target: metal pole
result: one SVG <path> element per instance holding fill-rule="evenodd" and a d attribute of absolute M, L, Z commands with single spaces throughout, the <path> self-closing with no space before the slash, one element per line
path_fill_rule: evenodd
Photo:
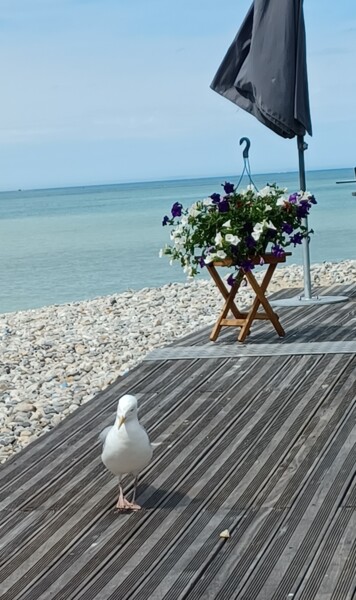
<path fill-rule="evenodd" d="M 348 297 L 342 296 L 322 296 L 312 297 L 311 292 L 311 276 L 310 265 L 309 242 L 309 238 L 303 238 L 302 244 L 303 256 L 304 291 L 304 295 L 300 295 L 294 298 L 281 299 L 273 301 L 271 301 L 272 306 L 282 306 L 286 307 L 295 306 L 305 306 L 313 304 L 317 305 L 344 302 L 348 300 Z M 299 164 L 299 171 L 300 191 L 306 191 L 304 153 L 308 146 L 304 141 L 304 136 L 297 136 Z M 308 230 L 308 222 L 307 218 L 302 219 L 302 223 Z"/>
<path fill-rule="evenodd" d="M 302 239 L 303 261 L 304 287 L 304 299 L 309 300 L 312 298 L 311 285 L 310 260 L 309 238 L 307 237 Z M 299 171 L 300 191 L 306 191 L 305 166 L 304 153 L 308 146 L 304 141 L 304 136 L 300 135 L 297 138 L 299 165 Z M 302 223 L 308 230 L 308 219 L 306 217 L 302 219 Z"/>

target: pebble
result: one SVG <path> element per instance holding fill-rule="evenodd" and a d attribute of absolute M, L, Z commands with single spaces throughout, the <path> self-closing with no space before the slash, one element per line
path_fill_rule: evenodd
<path fill-rule="evenodd" d="M 173 283 L 157 288 L 126 292 L 92 300 L 13 313 L 0 314 L 0 350 L 2 358 L 0 365 L 0 462 L 4 462 L 40 435 L 56 426 L 67 416 L 140 362 L 150 350 L 170 344 L 175 340 L 205 326 L 213 324 L 221 308 L 221 297 L 211 280 L 197 278 L 186 283 Z M 356 283 L 356 260 L 346 260 L 337 264 L 328 262 L 311 266 L 311 278 L 315 286 Z M 303 287 L 303 267 L 292 264 L 277 269 L 269 288 L 269 294 L 286 287 Z M 242 286 L 237 299 L 240 310 L 250 304 L 252 296 L 249 286 Z"/>

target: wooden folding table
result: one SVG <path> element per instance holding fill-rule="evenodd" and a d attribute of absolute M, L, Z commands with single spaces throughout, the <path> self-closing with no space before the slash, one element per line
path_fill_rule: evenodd
<path fill-rule="evenodd" d="M 281 258 L 268 253 L 261 256 L 252 257 L 251 261 L 256 265 L 260 264 L 262 258 L 264 262 L 268 267 L 260 284 L 257 281 L 253 271 L 245 270 L 240 266 L 235 281 L 230 290 L 227 289 L 218 272 L 216 267 L 229 267 L 233 266 L 233 261 L 229 259 L 214 262 L 207 266 L 209 272 L 217 287 L 221 293 L 225 301 L 221 312 L 211 333 L 210 338 L 211 341 L 216 341 L 222 328 L 226 326 L 233 326 L 242 327 L 238 336 L 238 341 L 243 342 L 249 334 L 253 320 L 268 320 L 271 322 L 279 336 L 283 337 L 285 334 L 284 330 L 279 321 L 279 317 L 273 310 L 265 295 L 274 272 L 278 264 L 286 262 L 286 257 L 291 255 L 291 253 L 285 253 Z M 255 298 L 249 311 L 247 312 L 240 312 L 235 303 L 235 298 L 238 291 L 244 278 L 248 281 L 255 294 Z M 257 312 L 261 304 L 265 312 Z M 229 310 L 235 318 L 228 318 Z"/>

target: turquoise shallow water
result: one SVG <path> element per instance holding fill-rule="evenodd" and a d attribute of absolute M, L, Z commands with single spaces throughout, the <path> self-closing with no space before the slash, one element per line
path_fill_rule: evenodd
<path fill-rule="evenodd" d="M 157 286 L 173 281 L 185 281 L 185 277 L 178 265 L 170 266 L 167 258 L 158 258 L 159 249 L 169 240 L 169 229 L 161 226 L 162 215 L 168 214 L 172 203 L 178 200 L 185 205 L 221 189 L 220 185 L 226 180 L 237 183 L 239 177 L 230 175 L 226 177 L 41 190 L 0 193 L 0 313 L 80 300 L 132 289 Z M 307 188 L 317 197 L 318 205 L 313 207 L 309 222 L 315 231 L 311 245 L 311 262 L 334 261 L 356 257 L 356 198 L 351 195 L 356 185 L 336 185 L 336 180 L 353 178 L 352 169 L 317 171 L 307 173 Z M 292 192 L 299 189 L 297 172 L 254 176 L 254 181 L 258 187 L 275 182 Z M 292 263 L 302 263 L 301 249 L 293 251 Z"/>

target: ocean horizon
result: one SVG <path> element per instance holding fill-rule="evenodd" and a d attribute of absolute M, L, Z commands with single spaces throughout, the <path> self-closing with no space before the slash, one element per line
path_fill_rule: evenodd
<path fill-rule="evenodd" d="M 147 287 L 156 287 L 172 282 L 183 282 L 187 279 L 178 264 L 170 266 L 167 257 L 159 258 L 157 253 L 165 243 L 169 243 L 169 229 L 162 227 L 162 216 L 169 213 L 173 203 L 178 200 L 185 206 L 222 189 L 221 185 L 226 180 L 236 184 L 239 179 L 238 175 L 227 176 L 68 187 L 0 192 L 0 231 L 1 249 L 0 274 L 0 313 L 9 312 L 90 299 L 131 289 L 136 290 Z M 337 185 L 335 181 L 354 178 L 353 169 L 307 171 L 307 189 L 316 196 L 318 204 L 312 209 L 308 225 L 314 229 L 310 249 L 312 263 L 335 262 L 356 257 L 356 198 L 350 193 L 355 190 L 352 185 Z M 299 177 L 297 171 L 254 175 L 253 179 L 258 188 L 275 181 L 280 187 L 287 187 L 290 193 L 299 189 Z M 302 264 L 301 248 L 295 248 L 287 264 Z M 248 181 L 245 177 L 239 187 L 245 187 Z"/>

